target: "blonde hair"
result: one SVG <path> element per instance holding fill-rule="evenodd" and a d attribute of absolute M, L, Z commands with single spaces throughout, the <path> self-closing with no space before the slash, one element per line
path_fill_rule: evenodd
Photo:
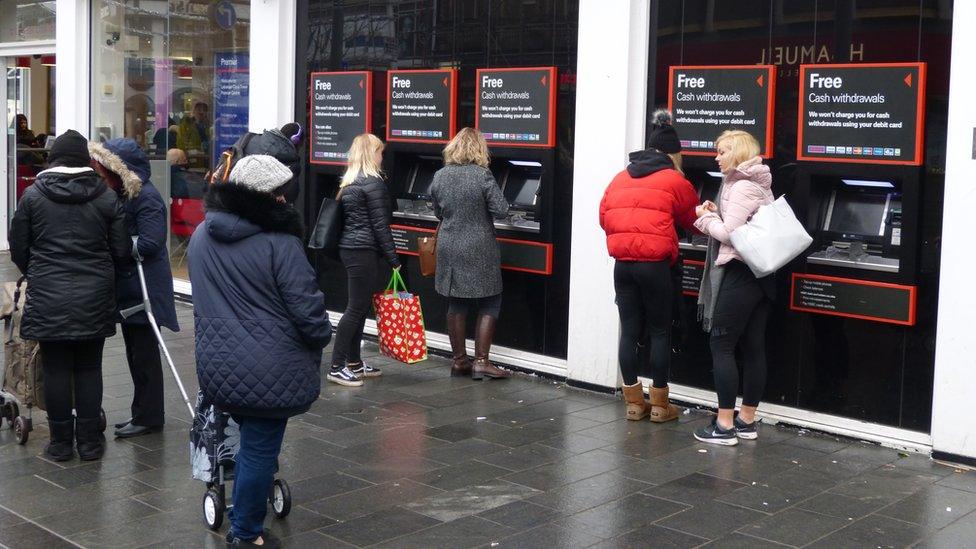
<path fill-rule="evenodd" d="M 444 149 L 443 156 L 445 165 L 460 165 L 475 164 L 484 167 L 489 166 L 489 154 L 486 141 L 480 132 L 470 127 L 465 127 L 457 133 Z"/>
<path fill-rule="evenodd" d="M 362 175 L 377 177 L 381 177 L 381 167 L 375 163 L 375 153 L 384 147 L 384 143 L 375 135 L 368 133 L 364 133 L 355 137 L 348 152 L 348 164 L 340 182 L 340 189 L 352 183 Z"/>
<path fill-rule="evenodd" d="M 741 130 L 728 130 L 720 134 L 716 140 L 716 147 L 722 144 L 726 144 L 729 148 L 730 158 L 734 165 L 733 167 L 737 167 L 747 160 L 759 155 L 760 151 L 760 146 L 757 140 L 749 133 Z"/>
<path fill-rule="evenodd" d="M 674 169 L 683 175 L 684 174 L 682 166 L 682 160 L 683 158 L 680 152 L 675 153 L 667 153 L 671 159 L 674 166 Z"/>

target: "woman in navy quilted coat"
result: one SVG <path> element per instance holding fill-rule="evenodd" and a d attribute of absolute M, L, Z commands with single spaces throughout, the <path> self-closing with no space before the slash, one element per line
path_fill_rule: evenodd
<path fill-rule="evenodd" d="M 303 229 L 295 207 L 278 201 L 276 195 L 292 177 L 292 172 L 272 156 L 252 155 L 240 159 L 231 171 L 229 183 L 213 185 L 205 198 L 206 219 L 193 233 L 188 250 L 190 277 L 193 289 L 198 383 L 206 399 L 231 414 L 240 425 L 240 449 L 237 455 L 229 540 L 241 548 L 256 545 L 275 546 L 263 527 L 267 499 L 288 418 L 306 412 L 319 395 L 321 352 L 333 334 L 323 298 L 302 246 Z"/>

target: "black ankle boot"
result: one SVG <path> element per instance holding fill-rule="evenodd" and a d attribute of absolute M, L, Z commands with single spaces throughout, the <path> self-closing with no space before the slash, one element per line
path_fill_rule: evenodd
<path fill-rule="evenodd" d="M 77 418 L 76 423 L 76 432 L 77 448 L 80 459 L 84 461 L 98 460 L 103 456 L 105 448 L 105 438 L 101 429 L 100 418 L 96 418 L 89 419 Z"/>
<path fill-rule="evenodd" d="M 44 456 L 54 461 L 60 462 L 71 460 L 74 454 L 73 448 L 74 442 L 74 418 L 64 421 L 49 421 L 50 435 L 50 441 L 44 451 Z"/>

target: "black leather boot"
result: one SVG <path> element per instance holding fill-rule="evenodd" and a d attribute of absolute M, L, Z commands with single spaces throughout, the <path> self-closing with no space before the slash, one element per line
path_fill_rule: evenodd
<path fill-rule="evenodd" d="M 462 314 L 454 314 L 448 313 L 447 318 L 447 323 L 448 333 L 452 350 L 452 357 L 453 361 L 451 372 L 451 377 L 466 376 L 470 376 L 472 368 L 471 362 L 466 351 L 466 315 Z"/>
<path fill-rule="evenodd" d="M 472 369 L 472 379 L 476 380 L 480 380 L 486 377 L 494 379 L 504 379 L 510 377 L 510 373 L 503 370 L 492 365 L 489 360 L 489 355 L 495 329 L 496 318 L 489 315 L 479 315 L 477 321 L 475 333 L 475 359 Z"/>
<path fill-rule="evenodd" d="M 76 423 L 76 434 L 77 448 L 80 459 L 84 461 L 98 460 L 103 456 L 105 449 L 105 438 L 101 428 L 100 418 L 90 418 L 92 419 L 81 418 L 77 418 Z"/>
<path fill-rule="evenodd" d="M 61 462 L 71 460 L 74 455 L 73 444 L 74 446 L 74 418 L 64 421 L 49 421 L 50 435 L 50 441 L 44 450 L 44 456 L 54 461 Z"/>

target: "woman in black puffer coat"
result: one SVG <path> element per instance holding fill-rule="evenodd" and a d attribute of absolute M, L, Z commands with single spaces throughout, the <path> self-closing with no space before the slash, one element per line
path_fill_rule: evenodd
<path fill-rule="evenodd" d="M 104 451 L 104 438 L 100 426 L 102 391 L 101 362 L 105 338 L 115 334 L 116 295 L 115 278 L 116 265 L 129 259 L 131 248 L 123 211 L 117 196 L 91 168 L 87 140 L 76 131 L 69 130 L 55 141 L 48 159 L 50 168 L 41 172 L 33 185 L 26 190 L 12 221 L 9 241 L 12 260 L 27 277 L 28 287 L 21 332 L 22 338 L 39 341 L 43 358 L 45 400 L 52 439 L 44 453 L 55 461 L 65 461 L 72 458 L 76 426 L 71 407 L 77 412 L 77 446 L 81 460 L 99 459 Z"/>
<path fill-rule="evenodd" d="M 380 139 L 371 134 L 363 134 L 356 137 L 349 152 L 349 164 L 343 176 L 337 200 L 341 203 L 344 215 L 344 225 L 339 244 L 341 260 L 347 270 L 348 284 L 347 306 L 337 328 L 331 370 L 327 377 L 329 381 L 346 386 L 362 386 L 362 377 L 375 377 L 380 375 L 380 370 L 369 366 L 361 359 L 360 346 L 366 317 L 370 310 L 372 294 L 379 290 L 389 271 L 386 266 L 399 269 L 400 263 L 396 253 L 390 227 L 392 215 L 389 193 L 380 175 L 384 145 Z"/>

